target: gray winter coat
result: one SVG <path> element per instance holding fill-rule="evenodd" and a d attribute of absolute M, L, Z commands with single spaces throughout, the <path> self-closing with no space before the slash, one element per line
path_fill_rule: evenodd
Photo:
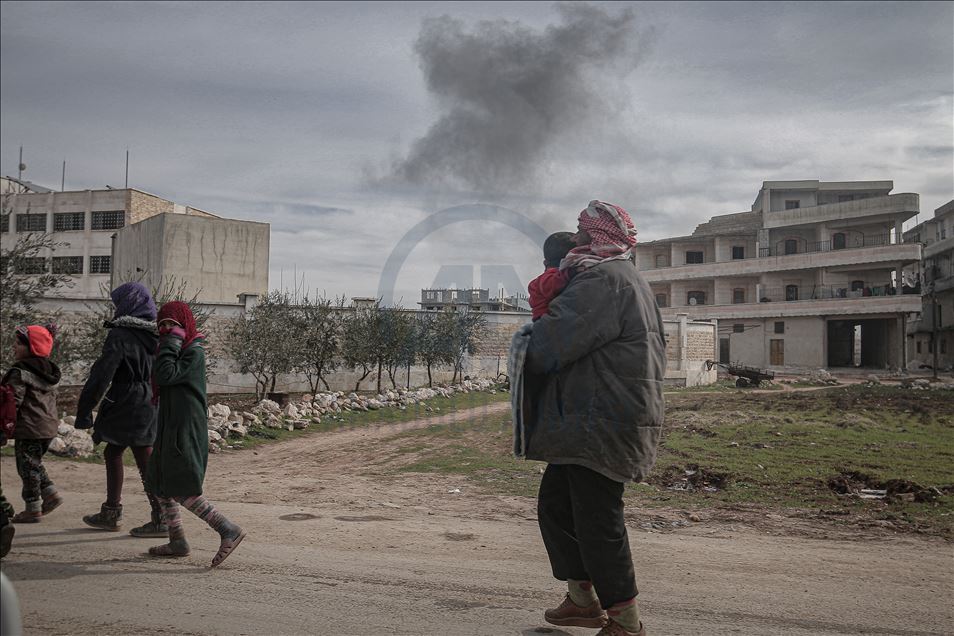
<path fill-rule="evenodd" d="M 535 397 L 533 423 L 528 433 L 528 458 L 555 464 L 574 464 L 586 467 L 616 481 L 642 480 L 654 465 L 664 412 L 663 385 L 666 361 L 663 323 L 652 292 L 630 259 L 605 262 L 577 274 L 549 306 L 549 312 L 534 323 L 525 365 L 528 373 L 543 374 L 542 385 Z"/>

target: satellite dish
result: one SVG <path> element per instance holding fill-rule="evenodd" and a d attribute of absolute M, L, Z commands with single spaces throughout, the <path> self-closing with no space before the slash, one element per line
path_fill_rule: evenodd
<path fill-rule="evenodd" d="M 697 305 L 697 299 L 694 297 L 689 299 L 689 305 L 693 306 Z"/>
<path fill-rule="evenodd" d="M 20 163 L 18 167 L 19 169 L 19 171 L 25 171 L 27 167 L 25 163 Z"/>

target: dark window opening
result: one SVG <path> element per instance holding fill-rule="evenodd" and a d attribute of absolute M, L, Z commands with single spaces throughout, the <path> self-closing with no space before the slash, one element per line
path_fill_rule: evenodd
<path fill-rule="evenodd" d="M 774 322 L 774 333 L 779 334 L 784 334 L 785 330 L 785 324 L 782 320 L 781 322 Z"/>
<path fill-rule="evenodd" d="M 91 226 L 92 230 L 107 230 L 118 229 L 124 227 L 125 217 L 125 212 L 121 210 L 119 211 L 96 211 L 92 212 Z"/>
<path fill-rule="evenodd" d="M 743 324 L 733 324 L 733 333 L 743 333 L 745 329 L 745 325 Z"/>
<path fill-rule="evenodd" d="M 800 207 L 800 200 L 785 200 L 785 210 L 797 209 L 801 208 Z"/>
<path fill-rule="evenodd" d="M 668 298 L 666 294 L 656 294 L 655 299 L 657 306 L 661 308 L 664 308 L 668 306 Z"/>
<path fill-rule="evenodd" d="M 5 213 L 0 215 L 0 233 L 5 233 L 9 232 L 9 224 L 10 214 Z"/>
<path fill-rule="evenodd" d="M 784 255 L 795 254 L 798 252 L 798 241 L 795 239 L 787 239 L 784 243 Z"/>
<path fill-rule="evenodd" d="M 686 264 L 700 264 L 704 262 L 704 253 L 701 251 L 686 251 Z"/>
<path fill-rule="evenodd" d="M 46 232 L 46 214 L 16 214 L 16 224 L 17 232 Z"/>
<path fill-rule="evenodd" d="M 733 304 L 745 304 L 745 289 L 741 288 L 733 289 Z"/>
<path fill-rule="evenodd" d="M 864 288 L 864 282 L 860 280 L 856 280 L 851 282 L 851 291 L 862 291 Z"/>
<path fill-rule="evenodd" d="M 732 260 L 745 259 L 745 246 L 732 246 Z"/>
<path fill-rule="evenodd" d="M 941 339 L 940 342 L 940 353 L 942 354 L 946 354 L 947 352 L 947 340 L 945 339 Z"/>
<path fill-rule="evenodd" d="M 81 231 L 85 229 L 85 213 L 81 212 L 75 213 L 54 213 L 54 231 Z"/>
<path fill-rule="evenodd" d="M 27 257 L 29 258 L 24 258 L 20 261 L 21 265 L 18 269 L 17 273 L 22 274 L 43 274 L 48 272 L 48 262 L 46 258 L 42 257 Z"/>
<path fill-rule="evenodd" d="M 798 285 L 787 285 L 785 288 L 785 297 L 786 301 L 794 301 L 798 300 Z"/>
<path fill-rule="evenodd" d="M 111 273 L 111 256 L 90 256 L 90 266 L 89 270 L 91 274 L 107 274 Z"/>
<path fill-rule="evenodd" d="M 921 354 L 922 352 L 922 345 L 921 341 L 917 341 L 916 344 L 916 350 L 918 354 Z"/>
<path fill-rule="evenodd" d="M 837 233 L 832 236 L 832 249 L 837 250 L 841 249 L 845 249 L 846 245 L 846 237 L 844 233 Z"/>
<path fill-rule="evenodd" d="M 691 291 L 687 293 L 687 301 L 689 305 L 705 305 L 706 294 L 702 291 Z"/>
<path fill-rule="evenodd" d="M 70 256 L 68 257 L 53 257 L 52 262 L 52 267 L 53 273 L 62 274 L 83 274 L 83 256 Z"/>

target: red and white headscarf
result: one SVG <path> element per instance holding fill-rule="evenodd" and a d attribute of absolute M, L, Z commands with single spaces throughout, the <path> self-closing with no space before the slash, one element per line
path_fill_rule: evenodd
<path fill-rule="evenodd" d="M 594 200 L 579 214 L 579 228 L 586 231 L 592 239 L 592 243 L 572 249 L 561 262 L 560 269 L 565 270 L 571 268 L 585 269 L 609 260 L 624 260 L 632 257 L 632 250 L 636 243 L 636 229 L 628 213 L 622 208 L 616 205 L 596 200 Z"/>

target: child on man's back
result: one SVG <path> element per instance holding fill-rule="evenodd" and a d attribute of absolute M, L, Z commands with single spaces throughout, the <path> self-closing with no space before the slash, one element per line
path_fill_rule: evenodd
<path fill-rule="evenodd" d="M 571 232 L 557 232 L 548 237 L 543 245 L 545 272 L 530 282 L 528 287 L 532 318 L 535 321 L 547 313 L 549 304 L 563 289 L 570 280 L 570 270 L 559 270 L 559 264 L 568 252 L 576 246 Z"/>

